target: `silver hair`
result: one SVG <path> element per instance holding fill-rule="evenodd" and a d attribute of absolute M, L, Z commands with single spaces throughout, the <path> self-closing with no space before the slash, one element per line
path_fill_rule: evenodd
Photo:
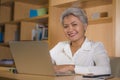
<path fill-rule="evenodd" d="M 63 24 L 65 23 L 63 21 L 66 16 L 73 15 L 81 20 L 81 21 L 84 25 L 88 25 L 88 19 L 84 10 L 80 8 L 74 7 L 75 8 L 71 7 L 73 8 L 69 8 L 65 10 L 62 14 L 60 18 L 60 22 Z"/>

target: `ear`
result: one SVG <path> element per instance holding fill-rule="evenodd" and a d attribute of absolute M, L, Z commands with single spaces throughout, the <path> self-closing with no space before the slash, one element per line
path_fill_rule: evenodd
<path fill-rule="evenodd" d="M 87 27 L 89 25 L 86 24 L 84 24 L 84 29 L 86 33 Z"/>

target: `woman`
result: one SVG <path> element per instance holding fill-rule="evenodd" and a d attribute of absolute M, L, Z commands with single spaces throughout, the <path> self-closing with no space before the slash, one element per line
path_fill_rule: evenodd
<path fill-rule="evenodd" d="M 91 41 L 86 38 L 85 33 L 87 28 L 88 22 L 87 17 L 85 13 L 82 9 L 78 8 L 67 8 L 62 14 L 60 19 L 63 26 L 63 28 L 65 35 L 69 40 L 70 41 L 67 41 L 59 42 L 54 48 L 50 50 L 50 54 L 53 62 L 54 64 L 54 68 L 56 72 L 64 73 L 65 72 L 75 72 L 77 74 L 92 74 L 96 75 L 101 74 L 111 74 L 110 66 L 109 62 L 109 58 L 105 49 L 102 43 L 100 42 L 95 42 Z"/>

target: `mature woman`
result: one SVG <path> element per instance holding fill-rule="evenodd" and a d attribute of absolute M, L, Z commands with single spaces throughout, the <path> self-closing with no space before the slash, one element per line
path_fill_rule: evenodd
<path fill-rule="evenodd" d="M 62 14 L 60 20 L 63 26 L 63 30 L 65 34 L 65 36 L 70 40 L 68 41 L 63 41 L 58 43 L 55 47 L 50 50 L 50 54 L 54 65 L 54 68 L 56 72 L 60 72 L 62 73 L 71 71 L 72 73 L 73 71 L 77 74 L 111 74 L 111 71 L 109 62 L 109 58 L 105 49 L 102 43 L 100 42 L 95 42 L 88 40 L 88 39 L 85 35 L 86 30 L 87 28 L 88 22 L 87 17 L 85 13 L 82 9 L 78 8 L 67 8 Z"/>

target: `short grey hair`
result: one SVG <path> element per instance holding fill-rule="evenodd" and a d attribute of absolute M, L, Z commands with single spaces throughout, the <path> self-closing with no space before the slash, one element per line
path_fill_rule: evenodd
<path fill-rule="evenodd" d="M 80 19 L 81 21 L 84 25 L 88 25 L 88 19 L 84 10 L 80 8 L 76 7 L 71 7 L 73 8 L 69 8 L 64 11 L 61 15 L 60 20 L 60 21 L 63 26 L 64 22 L 63 21 L 66 16 L 72 15 Z"/>

